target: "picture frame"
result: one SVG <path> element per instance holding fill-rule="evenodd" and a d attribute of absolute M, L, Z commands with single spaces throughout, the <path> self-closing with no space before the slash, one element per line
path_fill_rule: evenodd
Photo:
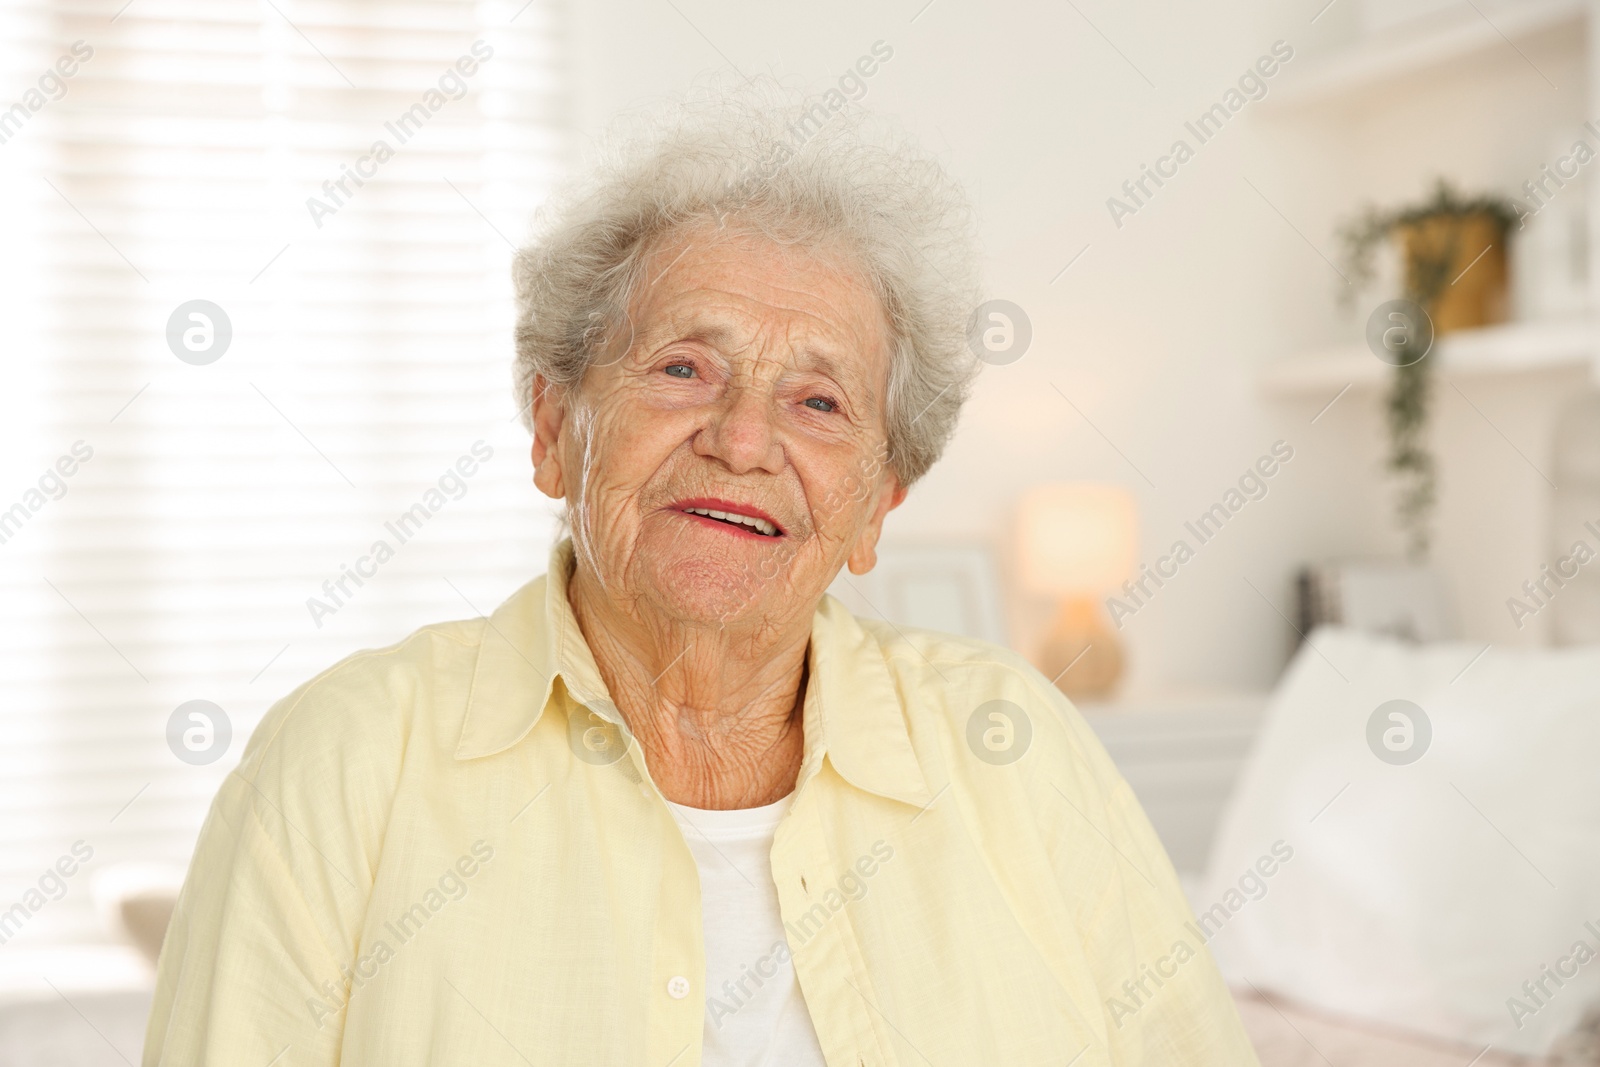
<path fill-rule="evenodd" d="M 987 545 L 979 543 L 879 545 L 877 565 L 868 574 L 856 576 L 843 569 L 827 590 L 855 614 L 864 618 L 885 620 L 896 626 L 926 629 L 982 640 L 1004 646 L 1009 645 L 994 554 Z"/>

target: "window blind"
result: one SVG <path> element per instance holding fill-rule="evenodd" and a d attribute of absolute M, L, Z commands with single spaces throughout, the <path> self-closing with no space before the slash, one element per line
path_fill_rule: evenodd
<path fill-rule="evenodd" d="M 0 391 L 0 628 L 0 941 L 9 944 L 95 941 L 111 934 L 92 906 L 93 878 L 121 863 L 185 864 L 209 800 L 270 703 L 319 670 L 358 648 L 387 645 L 426 622 L 483 614 L 544 566 L 554 515 L 532 488 L 526 440 L 510 390 L 512 302 L 509 255 L 566 159 L 561 13 L 553 0 L 386 0 L 381 5 L 321 0 L 11 0 L 0 8 L 0 332 L 6 387 Z M 232 726 L 224 751 L 219 717 L 194 720 L 179 709 L 215 706 Z"/>

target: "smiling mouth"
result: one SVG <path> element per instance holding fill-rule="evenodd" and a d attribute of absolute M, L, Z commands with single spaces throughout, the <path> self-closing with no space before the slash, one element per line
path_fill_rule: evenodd
<path fill-rule="evenodd" d="M 725 510 L 696 506 L 680 508 L 681 513 L 721 524 L 737 531 L 763 537 L 776 538 L 782 533 L 775 524 L 763 518 Z"/>

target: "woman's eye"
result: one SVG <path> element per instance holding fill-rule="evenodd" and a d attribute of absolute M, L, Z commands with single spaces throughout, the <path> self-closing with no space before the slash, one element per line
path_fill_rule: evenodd
<path fill-rule="evenodd" d="M 673 364 L 664 368 L 666 374 L 682 379 L 692 378 L 694 375 L 694 371 L 692 367 L 682 364 Z"/>
<path fill-rule="evenodd" d="M 812 397 L 804 401 L 805 405 L 822 412 L 831 412 L 836 409 L 836 405 L 832 401 L 822 397 Z"/>

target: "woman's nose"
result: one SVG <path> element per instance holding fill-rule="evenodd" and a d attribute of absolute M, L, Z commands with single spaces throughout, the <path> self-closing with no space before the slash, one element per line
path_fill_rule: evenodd
<path fill-rule="evenodd" d="M 741 474 L 753 470 L 778 473 L 783 465 L 783 452 L 775 422 L 775 403 L 769 391 L 753 385 L 738 385 L 729 390 L 713 413 L 707 426 L 696 439 L 696 452 L 722 461 L 732 473 Z"/>

